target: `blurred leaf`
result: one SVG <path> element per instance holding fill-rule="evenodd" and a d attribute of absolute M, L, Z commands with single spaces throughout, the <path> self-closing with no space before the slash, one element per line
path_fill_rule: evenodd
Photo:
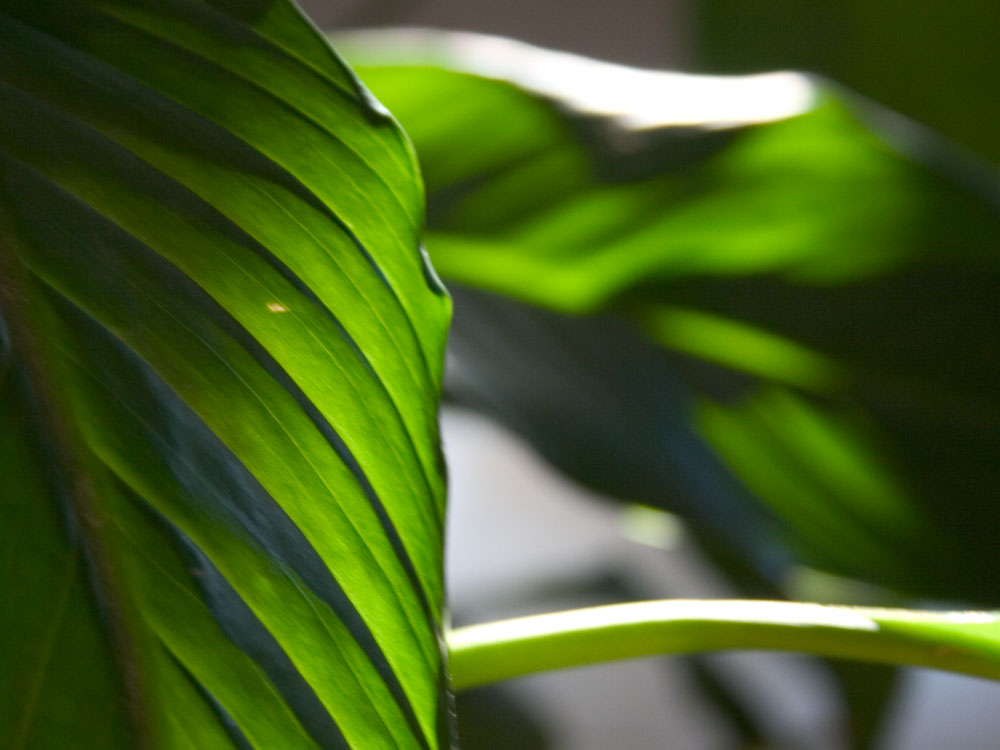
<path fill-rule="evenodd" d="M 418 149 L 429 192 L 428 246 L 438 269 L 452 282 L 458 313 L 452 338 L 453 392 L 519 430 L 564 471 L 608 494 L 681 512 L 773 577 L 784 571 L 789 554 L 820 568 L 922 595 L 996 602 L 1000 576 L 995 547 L 995 499 L 1000 491 L 1000 318 L 994 308 L 1000 286 L 1000 218 L 994 174 L 920 128 L 823 80 L 788 73 L 728 79 L 634 70 L 500 40 L 461 35 L 394 32 L 346 39 L 366 81 L 400 118 Z"/>
<path fill-rule="evenodd" d="M 874 750 L 880 746 L 879 742 L 893 702 L 897 694 L 902 670 L 895 667 L 880 664 L 852 661 L 830 660 L 829 665 L 847 710 L 847 735 L 850 739 L 850 746 L 859 750 Z"/>
<path fill-rule="evenodd" d="M 839 0 L 805 3 L 788 0 L 764 0 L 748 4 L 737 0 L 708 0 L 697 5 L 700 58 L 702 68 L 718 72 L 741 73 L 784 67 L 807 69 L 823 73 L 922 122 L 960 142 L 996 164 L 1000 164 L 1000 141 L 995 137 L 1000 120 L 1000 91 L 995 82 L 1000 59 L 997 31 L 1000 26 L 1000 5 L 993 0 L 967 0 L 946 4 L 929 0 Z"/>
<path fill-rule="evenodd" d="M 456 709 L 461 749 L 466 750 L 497 750 L 501 748 L 516 747 L 525 750 L 547 750 L 553 746 L 538 715 L 537 706 L 521 706 L 516 691 L 505 685 L 494 685 L 461 693 L 456 696 Z"/>
<path fill-rule="evenodd" d="M 399 130 L 291 4 L 283 0 L 249 2 L 2 0 L 0 14 L 0 489 L 3 604 L 0 609 L 0 733 L 7 748 L 439 748 L 450 742 L 441 653 L 443 487 L 435 408 L 449 304 L 424 264 L 418 247 L 422 202 L 411 152 Z"/>

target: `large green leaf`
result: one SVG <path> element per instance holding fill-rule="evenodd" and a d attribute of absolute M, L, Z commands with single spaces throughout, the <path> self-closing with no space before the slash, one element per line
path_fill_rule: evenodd
<path fill-rule="evenodd" d="M 995 602 L 1000 581 L 995 542 L 1000 484 L 999 318 L 994 305 L 1000 286 L 1000 224 L 995 175 L 913 124 L 825 81 L 791 73 L 739 78 L 713 78 L 634 70 L 508 42 L 467 36 L 398 33 L 355 37 L 350 42 L 364 78 L 401 119 L 418 149 L 428 188 L 428 247 L 440 272 L 457 283 L 453 391 L 507 421 L 568 473 L 609 494 L 676 510 L 770 576 L 781 575 L 790 555 L 826 569 L 924 595 Z"/>
<path fill-rule="evenodd" d="M 448 708 L 441 652 L 443 475 L 437 440 L 436 405 L 449 303 L 420 252 L 422 196 L 412 153 L 400 129 L 288 1 L 1 0 L 0 21 L 0 490 L 3 585 L 0 618 L 0 735 L 6 748 L 437 748 L 449 745 Z"/>

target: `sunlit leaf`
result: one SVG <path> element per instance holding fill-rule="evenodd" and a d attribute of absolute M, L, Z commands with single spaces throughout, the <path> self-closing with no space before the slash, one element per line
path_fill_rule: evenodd
<path fill-rule="evenodd" d="M 448 712 L 441 654 L 443 480 L 437 442 L 436 402 L 449 304 L 419 251 L 422 198 L 411 151 L 397 126 L 291 4 L 283 0 L 196 2 L 192 0 L 2 0 L 0 8 L 0 484 L 3 603 L 0 607 L 0 735 L 8 748 L 435 748 L 448 746 Z"/>
<path fill-rule="evenodd" d="M 566 472 L 612 496 L 678 511 L 768 575 L 780 577 L 790 558 L 913 593 L 994 602 L 1000 581 L 995 544 L 1000 468 L 1000 319 L 994 307 L 1000 287 L 1000 222 L 995 175 L 912 123 L 821 79 L 787 72 L 732 79 L 634 70 L 500 40 L 461 35 L 396 32 L 353 36 L 349 42 L 366 80 L 399 117 L 416 144 L 429 190 L 428 248 L 456 295 L 452 392 L 509 423 Z"/>

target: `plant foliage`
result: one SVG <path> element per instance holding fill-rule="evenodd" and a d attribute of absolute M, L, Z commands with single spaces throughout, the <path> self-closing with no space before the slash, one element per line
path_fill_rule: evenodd
<path fill-rule="evenodd" d="M 444 642 L 450 636 L 459 686 L 587 660 L 727 647 L 784 648 L 997 676 L 1000 663 L 995 615 L 827 608 L 787 602 L 646 603 L 445 633 L 442 573 L 444 482 L 436 412 L 450 303 L 420 247 L 424 203 L 415 158 L 402 131 L 288 0 L 0 0 L 0 555 L 0 736 L 9 748 L 446 748 L 452 743 Z M 995 602 L 994 510 L 998 473 L 997 333 L 997 204 L 981 189 L 991 179 L 915 128 L 821 81 L 790 75 L 736 82 L 633 71 L 498 43 L 454 37 L 419 46 L 414 61 L 365 71 L 414 134 L 432 196 L 429 243 L 459 292 L 454 393 L 500 414 L 571 474 L 616 496 L 679 510 L 718 543 L 774 578 L 796 558 L 913 593 Z M 726 109 L 730 95 L 748 107 L 767 90 L 784 104 L 776 110 Z M 660 104 L 726 104 L 696 115 Z"/>
<path fill-rule="evenodd" d="M 401 120 L 417 147 L 428 189 L 428 249 L 456 296 L 453 393 L 520 431 L 561 469 L 608 495 L 680 512 L 707 536 L 779 583 L 794 560 L 920 596 L 997 603 L 996 498 L 1000 485 L 999 319 L 992 303 L 1000 289 L 1000 214 L 993 173 L 918 126 L 821 79 L 788 73 L 724 79 L 635 70 L 500 40 L 442 33 L 375 32 L 346 38 L 363 77 Z M 442 117 L 443 101 L 459 102 Z"/>
<path fill-rule="evenodd" d="M 0 552 L 4 574 L 0 627 L 0 735 L 8 748 L 94 747 L 438 748 L 450 742 L 441 646 L 443 475 L 437 440 L 436 401 L 449 303 L 418 248 L 423 205 L 412 154 L 401 131 L 287 0 L 249 2 L 2 0 L 0 15 L 0 295 L 3 363 L 0 372 Z"/>

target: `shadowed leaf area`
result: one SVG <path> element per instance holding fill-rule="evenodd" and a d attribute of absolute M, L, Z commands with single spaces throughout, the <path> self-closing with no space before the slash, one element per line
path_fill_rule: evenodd
<path fill-rule="evenodd" d="M 441 651 L 443 474 L 437 439 L 436 405 L 450 304 L 419 251 L 422 198 L 413 155 L 399 128 L 289 2 L 1 0 L 0 5 L 0 500 L 0 553 L 4 598 L 0 611 L 0 735 L 5 748 L 446 748 L 450 733 Z"/>
<path fill-rule="evenodd" d="M 917 125 L 822 79 L 791 73 L 725 79 L 641 71 L 470 35 L 394 32 L 345 38 L 363 78 L 401 120 L 416 145 L 429 193 L 428 250 L 456 297 L 449 393 L 514 427 L 566 473 L 608 495 L 681 513 L 696 530 L 777 583 L 796 561 L 915 595 L 996 605 L 999 580 L 995 543 L 1000 467 L 1000 319 L 994 306 L 1000 286 L 1000 217 L 994 172 Z"/>

